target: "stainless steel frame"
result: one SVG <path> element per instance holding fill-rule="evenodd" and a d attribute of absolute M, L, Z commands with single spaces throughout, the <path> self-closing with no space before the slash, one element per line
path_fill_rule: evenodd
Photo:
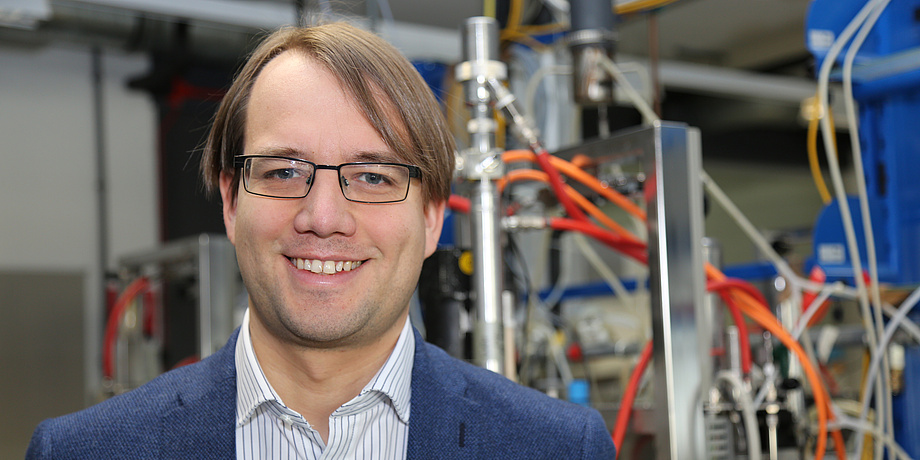
<path fill-rule="evenodd" d="M 167 266 L 171 266 L 174 271 L 179 266 L 197 276 L 198 316 L 198 354 L 202 359 L 222 347 L 237 325 L 235 308 L 244 289 L 241 280 L 233 246 L 225 236 L 203 234 L 198 236 L 172 242 L 152 251 L 124 257 L 120 260 L 120 269 L 135 276 L 155 274 Z"/>
<path fill-rule="evenodd" d="M 656 442 L 659 459 L 693 459 L 704 458 L 702 397 L 706 388 L 701 387 L 702 376 L 711 374 L 711 363 L 704 335 L 698 328 L 706 321 L 697 321 L 699 311 L 703 310 L 704 280 L 702 253 L 703 224 L 702 185 L 700 179 L 701 157 L 699 131 L 682 126 L 667 124 L 658 124 L 644 132 L 644 163 L 647 176 L 646 189 L 648 209 L 650 287 L 652 302 L 657 433 Z"/>
<path fill-rule="evenodd" d="M 657 455 L 659 459 L 695 459 L 706 458 L 702 404 L 705 397 L 704 379 L 713 373 L 708 348 L 709 322 L 703 319 L 705 290 L 703 266 L 703 219 L 700 134 L 697 129 L 678 123 L 658 122 L 651 126 L 633 129 L 555 153 L 562 157 L 569 157 L 577 153 L 587 154 L 601 161 L 614 161 L 626 164 L 640 162 L 646 176 L 645 191 L 648 207 L 648 233 L 651 305 L 653 322 L 655 406 L 654 411 Z"/>

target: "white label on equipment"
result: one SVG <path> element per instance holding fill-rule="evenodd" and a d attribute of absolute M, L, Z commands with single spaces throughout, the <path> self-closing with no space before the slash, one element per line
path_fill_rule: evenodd
<path fill-rule="evenodd" d="M 827 30 L 808 30 L 808 43 L 813 50 L 826 50 L 831 47 L 835 39 L 833 31 Z"/>
<path fill-rule="evenodd" d="M 832 244 L 821 244 L 818 248 L 819 263 L 836 264 L 844 263 L 846 254 L 843 244 L 834 243 Z"/>

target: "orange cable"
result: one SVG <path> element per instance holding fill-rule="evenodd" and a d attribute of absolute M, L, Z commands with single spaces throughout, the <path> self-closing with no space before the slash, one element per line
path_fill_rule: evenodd
<path fill-rule="evenodd" d="M 737 288 L 733 294 L 739 306 L 745 314 L 770 332 L 797 356 L 812 387 L 818 415 L 818 436 L 815 455 L 816 460 L 823 459 L 827 446 L 828 420 L 835 420 L 830 404 L 830 399 L 822 381 L 801 346 L 783 327 L 767 308 L 749 293 Z M 554 156 L 549 156 L 549 161 L 552 166 L 570 177 L 580 182 L 619 206 L 632 215 L 646 221 L 646 213 L 625 197 L 614 190 L 608 188 L 595 178 L 569 162 Z M 503 153 L 503 160 L 507 163 L 522 161 L 538 162 L 538 157 L 533 152 L 522 150 L 511 150 Z M 841 432 L 837 429 L 832 432 L 835 442 L 835 449 L 839 458 L 845 460 L 846 456 Z M 727 277 L 708 262 L 705 267 L 707 277 L 716 281 L 725 281 Z"/>
<path fill-rule="evenodd" d="M 589 200 L 576 190 L 568 185 L 564 186 L 565 191 L 576 203 L 589 214 L 611 230 L 625 238 L 639 242 L 640 241 L 637 237 L 614 221 Z M 508 172 L 503 179 L 497 180 L 497 187 L 500 192 L 508 183 L 524 180 L 531 180 L 549 183 L 549 177 L 543 172 L 530 169 L 516 169 Z"/>
<path fill-rule="evenodd" d="M 645 211 L 640 208 L 627 198 L 614 190 L 606 186 L 593 176 L 585 172 L 570 162 L 554 156 L 550 156 L 550 163 L 564 174 L 587 186 L 604 197 L 622 208 L 628 213 L 644 221 L 647 217 Z M 536 156 L 533 152 L 526 150 L 510 150 L 503 153 L 502 157 L 503 161 L 507 163 L 524 161 L 537 162 Z"/>
<path fill-rule="evenodd" d="M 801 346 L 783 327 L 770 312 L 761 305 L 747 292 L 739 290 L 734 294 L 740 308 L 751 318 L 775 336 L 796 355 L 800 362 L 812 387 L 818 415 L 818 432 L 815 459 L 821 460 L 825 454 L 828 430 L 827 423 L 834 420 L 833 412 L 830 408 L 830 399 L 820 378 Z M 846 460 L 842 433 L 838 429 L 833 431 L 832 435 L 835 441 L 835 449 L 839 458 Z M 722 281 L 727 278 L 724 274 L 708 262 L 705 267 L 707 276 L 717 281 Z"/>

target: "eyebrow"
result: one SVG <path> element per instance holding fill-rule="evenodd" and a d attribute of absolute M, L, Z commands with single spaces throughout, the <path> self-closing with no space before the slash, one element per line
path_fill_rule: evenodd
<path fill-rule="evenodd" d="M 407 161 L 395 153 L 390 151 L 367 150 L 369 151 L 358 151 L 347 155 L 345 163 L 358 162 L 391 163 L 403 163 Z M 287 157 L 311 161 L 313 161 L 308 153 L 291 147 L 267 147 L 250 154 L 253 155 L 259 155 Z"/>
<path fill-rule="evenodd" d="M 305 159 L 305 155 L 300 151 L 296 149 L 288 147 L 267 147 L 246 155 L 278 156 L 281 157 L 288 157 L 300 159 Z"/>
<path fill-rule="evenodd" d="M 395 153 L 387 151 L 361 151 L 353 155 L 352 162 L 367 162 L 390 163 L 401 163 L 406 161 L 401 158 Z"/>

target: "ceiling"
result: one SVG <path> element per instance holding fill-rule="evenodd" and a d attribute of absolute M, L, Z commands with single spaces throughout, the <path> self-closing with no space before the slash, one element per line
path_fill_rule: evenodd
<path fill-rule="evenodd" d="M 804 24 L 809 0 L 678 0 L 654 12 L 619 17 L 617 55 L 625 59 L 659 56 L 661 82 L 667 92 L 664 116 L 669 119 L 688 122 L 709 134 L 724 132 L 734 139 L 779 130 L 780 134 L 804 135 L 798 116 L 798 105 L 804 94 L 813 94 L 814 81 L 810 73 L 810 58 L 804 44 Z M 208 58 L 236 61 L 252 43 L 251 34 L 275 24 L 291 23 L 297 3 L 309 12 L 320 11 L 366 16 L 378 14 L 374 6 L 379 2 L 396 23 L 406 28 L 413 24 L 434 32 L 438 40 L 411 38 L 430 48 L 448 48 L 459 45 L 459 27 L 466 18 L 483 14 L 482 0 L 267 0 L 2 0 L 35 7 L 41 16 L 37 28 L 24 32 L 0 26 L 0 44 L 5 40 L 37 42 L 57 40 L 107 41 L 116 46 L 167 53 L 177 50 L 176 27 L 179 22 L 193 24 L 183 32 L 191 38 L 184 41 L 183 58 L 197 63 Z M 566 0 L 524 0 L 525 22 L 536 16 L 544 2 L 559 4 Z M 500 12 L 508 6 L 508 0 L 493 0 Z M 722 80 L 732 82 L 734 94 L 723 89 Z M 693 86 L 684 85 L 695 71 Z M 0 25 L 6 7 L 0 4 Z M 719 145 L 711 139 L 706 141 L 709 148 Z M 750 89 L 753 99 L 744 93 Z"/>
<path fill-rule="evenodd" d="M 663 114 L 665 118 L 685 122 L 701 128 L 709 156 L 737 157 L 740 149 L 748 160 L 801 161 L 805 135 L 804 125 L 799 116 L 799 101 L 814 93 L 814 80 L 811 74 L 811 58 L 805 47 L 805 20 L 810 0 L 679 0 L 653 13 L 620 16 L 617 55 L 626 59 L 648 57 L 652 51 L 651 39 L 657 40 L 657 55 L 664 65 L 660 68 L 662 83 L 667 91 Z M 389 0 L 393 18 L 400 21 L 457 29 L 465 18 L 481 14 L 481 2 L 441 0 Z M 678 84 L 686 80 L 686 66 L 681 69 L 683 77 L 670 72 L 678 64 L 692 64 L 691 70 L 701 70 L 702 80 L 709 79 L 717 87 L 725 77 L 733 81 L 734 92 L 689 87 Z M 745 87 L 757 94 L 759 82 L 766 88 L 773 84 L 780 89 L 765 97 L 745 97 Z M 533 5 L 544 0 L 526 0 L 525 5 Z"/>
<path fill-rule="evenodd" d="M 657 21 L 659 51 L 662 59 L 684 61 L 757 70 L 771 69 L 806 58 L 804 42 L 804 21 L 809 0 L 680 0 L 659 10 L 654 14 L 621 16 L 618 48 L 623 53 L 638 56 L 647 56 L 649 52 L 649 23 Z M 457 29 L 465 18 L 482 14 L 482 3 L 477 1 L 435 0 L 388 0 L 395 21 Z M 533 4 L 538 0 L 527 0 L 527 4 Z"/>

